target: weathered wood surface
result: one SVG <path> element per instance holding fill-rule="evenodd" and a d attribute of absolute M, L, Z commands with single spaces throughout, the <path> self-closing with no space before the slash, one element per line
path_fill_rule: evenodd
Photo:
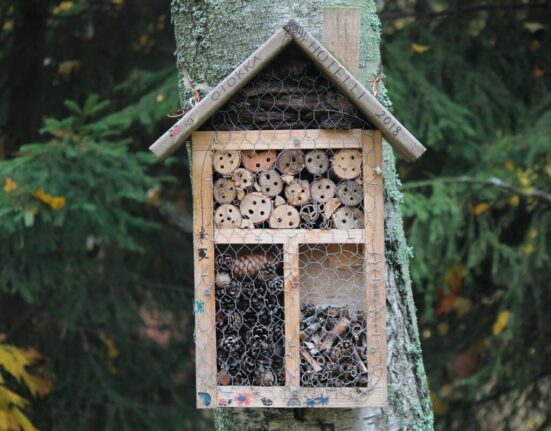
<path fill-rule="evenodd" d="M 290 43 L 291 39 L 285 30 L 280 29 L 252 54 L 236 69 L 221 82 L 203 99 L 190 111 L 181 118 L 149 148 L 161 161 L 165 159 L 181 146 L 194 130 L 198 128 L 232 96 L 256 75 L 261 67 L 271 60 L 286 46 Z"/>
<path fill-rule="evenodd" d="M 291 20 L 284 28 L 292 35 L 294 40 L 315 63 L 334 80 L 335 84 L 346 94 L 376 128 L 380 130 L 389 143 L 408 161 L 414 161 L 423 154 L 426 149 L 354 76 L 297 21 Z"/>
<path fill-rule="evenodd" d="M 192 172 L 193 188 L 193 206 L 194 268 L 195 292 L 194 309 L 195 315 L 196 365 L 196 377 L 197 407 L 202 408 L 217 404 L 216 393 L 212 390 L 217 386 L 216 378 L 217 374 L 216 359 L 216 343 L 212 342 L 216 337 L 214 322 L 215 317 L 214 276 L 214 254 L 213 191 L 213 184 L 212 180 L 213 172 L 212 152 L 203 152 L 193 158 Z"/>
<path fill-rule="evenodd" d="M 359 8 L 328 7 L 324 9 L 323 30 L 323 45 L 335 55 L 339 60 L 354 76 L 358 76 L 359 70 L 359 65 L 361 25 L 361 17 Z"/>
<path fill-rule="evenodd" d="M 348 148 L 361 148 L 363 133 L 376 135 L 377 131 L 355 129 L 353 130 L 272 130 L 259 131 L 255 130 L 241 131 L 198 131 L 193 133 L 192 138 L 193 142 L 192 151 L 219 150 L 275 150 L 293 149 L 299 146 L 304 150 L 323 148 L 343 149 Z M 269 166 L 265 166 L 265 170 L 271 168 L 273 164 Z"/>

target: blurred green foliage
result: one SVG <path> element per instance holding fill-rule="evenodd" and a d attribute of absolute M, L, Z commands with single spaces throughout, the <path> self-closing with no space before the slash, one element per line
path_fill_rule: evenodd
<path fill-rule="evenodd" d="M 0 257 L 0 342 L 37 348 L 43 355 L 41 366 L 54 378 L 52 391 L 25 410 L 39 429 L 200 430 L 210 425 L 197 411 L 193 394 L 192 289 L 189 223 L 190 185 L 185 151 L 180 151 L 171 164 L 155 164 L 144 148 L 172 123 L 165 116 L 178 105 L 168 2 L 110 0 L 34 1 L 0 4 L 0 159 Z M 416 253 L 411 265 L 425 354 L 439 429 L 462 429 L 472 425 L 474 408 L 527 387 L 551 372 L 550 328 L 546 312 L 551 303 L 550 221 L 551 159 L 551 15 L 546 1 L 528 1 L 513 5 L 497 1 L 473 2 L 386 0 L 383 12 L 385 79 L 397 115 L 430 150 L 417 163 L 400 165 L 405 201 L 403 209 L 410 244 Z M 549 428 L 549 416 L 530 430 Z"/>
<path fill-rule="evenodd" d="M 545 316 L 551 303 L 551 291 L 548 287 L 551 271 L 551 63 L 550 5 L 546 2 L 525 2 L 516 8 L 501 2 L 457 2 L 416 2 L 415 17 L 399 16 L 404 10 L 390 6 L 384 13 L 397 17 L 385 23 L 386 39 L 384 46 L 388 88 L 398 115 L 430 150 L 414 165 L 401 167 L 405 198 L 404 212 L 409 241 L 415 253 L 411 268 L 419 310 L 425 357 L 439 429 L 463 429 L 466 424 L 483 429 L 496 418 L 488 418 L 486 425 L 473 422 L 474 405 L 482 407 L 505 393 L 513 400 L 523 390 L 551 373 L 551 326 Z M 544 415 L 544 420 L 530 424 L 527 429 L 543 429 L 551 419 Z"/>

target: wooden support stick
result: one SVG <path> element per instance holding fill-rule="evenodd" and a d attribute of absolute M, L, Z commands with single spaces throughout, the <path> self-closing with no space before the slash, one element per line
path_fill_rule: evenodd
<path fill-rule="evenodd" d="M 332 347 L 337 338 L 343 335 L 348 328 L 350 324 L 350 320 L 343 316 L 338 322 L 333 329 L 328 332 L 323 339 L 319 349 L 322 351 L 327 350 Z"/>
<path fill-rule="evenodd" d="M 312 368 L 316 373 L 320 371 L 321 371 L 322 367 L 320 365 L 306 349 L 301 348 L 300 351 L 301 355 Z"/>

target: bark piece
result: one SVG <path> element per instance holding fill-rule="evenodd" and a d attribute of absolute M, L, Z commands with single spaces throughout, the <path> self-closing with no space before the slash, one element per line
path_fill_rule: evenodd
<path fill-rule="evenodd" d="M 308 350 L 301 348 L 300 351 L 301 355 L 305 360 L 311 367 L 315 373 L 316 373 L 322 370 L 322 368 L 319 363 L 315 360 Z"/>
<path fill-rule="evenodd" d="M 277 156 L 275 151 L 256 151 L 248 150 L 241 152 L 241 160 L 243 167 L 255 173 L 261 172 L 272 168 L 276 161 L 276 156 Z"/>
<path fill-rule="evenodd" d="M 215 151 L 213 158 L 213 167 L 215 171 L 221 175 L 226 176 L 231 175 L 233 171 L 239 167 L 240 160 L 240 156 L 238 151 Z"/>
<path fill-rule="evenodd" d="M 338 198 L 332 198 L 328 200 L 325 204 L 324 214 L 327 219 L 331 218 L 331 217 L 334 213 L 342 204 L 341 200 L 337 197 Z"/>
<path fill-rule="evenodd" d="M 316 202 L 321 203 L 325 203 L 334 197 L 336 188 L 335 183 L 331 180 L 327 178 L 323 178 L 313 181 L 310 187 L 310 192 L 312 199 Z"/>
<path fill-rule="evenodd" d="M 285 191 L 285 196 L 288 203 L 294 206 L 300 206 L 305 204 L 309 202 L 310 198 L 310 190 L 309 186 L 308 181 L 304 180 L 298 180 L 296 179 L 286 186 Z"/>
<path fill-rule="evenodd" d="M 272 203 L 269 198 L 257 192 L 251 192 L 243 198 L 240 205 L 240 209 L 242 217 L 248 219 L 255 224 L 261 223 L 269 219 L 272 212 Z"/>
<path fill-rule="evenodd" d="M 332 172 L 338 177 L 342 179 L 353 179 L 358 177 L 361 173 L 362 159 L 362 155 L 361 151 L 354 149 L 343 149 L 336 153 L 332 161 Z"/>
<path fill-rule="evenodd" d="M 288 185 L 289 184 L 294 180 L 294 176 L 293 175 L 285 174 L 281 176 L 281 177 L 284 183 Z"/>
<path fill-rule="evenodd" d="M 280 197 L 279 195 L 275 197 L 274 202 L 274 206 L 277 207 L 285 204 L 286 203 L 285 199 L 281 196 Z"/>
<path fill-rule="evenodd" d="M 250 171 L 244 168 L 237 168 L 232 174 L 232 179 L 237 187 L 243 190 L 248 190 L 254 183 L 254 174 Z"/>
<path fill-rule="evenodd" d="M 305 158 L 305 166 L 308 172 L 309 172 L 315 176 L 320 176 L 326 173 L 329 167 L 329 159 L 325 151 L 321 150 L 313 150 L 306 153 Z"/>
<path fill-rule="evenodd" d="M 271 228 L 275 229 L 282 228 L 288 229 L 293 228 L 298 228 L 300 223 L 300 218 L 299 213 L 296 208 L 290 205 L 280 205 L 273 210 L 269 223 Z"/>
<path fill-rule="evenodd" d="M 354 207 L 359 205 L 363 201 L 364 191 L 363 187 L 354 181 L 344 181 L 339 184 L 336 188 L 336 195 L 341 201 L 345 206 Z"/>
<path fill-rule="evenodd" d="M 280 194 L 283 189 L 283 182 L 279 173 L 274 169 L 270 169 L 270 170 L 263 172 L 259 175 L 258 182 L 260 189 L 261 193 L 267 196 L 273 197 Z"/>
<path fill-rule="evenodd" d="M 319 350 L 322 351 L 330 349 L 337 340 L 339 338 L 347 331 L 350 324 L 350 320 L 343 316 L 338 322 L 333 329 L 328 332 L 323 339 L 321 344 Z"/>
<path fill-rule="evenodd" d="M 357 208 L 342 207 L 335 211 L 332 218 L 337 229 L 360 229 L 364 227 L 364 216 L 362 211 Z"/>
<path fill-rule="evenodd" d="M 293 175 L 297 175 L 304 167 L 304 153 L 300 150 L 284 150 L 278 155 L 277 162 L 277 167 L 280 172 L 284 174 Z"/>
<path fill-rule="evenodd" d="M 229 204 L 225 204 L 217 208 L 214 215 L 214 221 L 217 228 L 232 228 L 236 229 L 241 227 L 242 217 L 239 208 L 233 205 Z"/>
<path fill-rule="evenodd" d="M 223 204 L 228 204 L 235 200 L 237 195 L 237 189 L 235 184 L 232 179 L 224 178 L 219 178 L 214 184 L 213 191 L 213 195 L 216 202 Z"/>

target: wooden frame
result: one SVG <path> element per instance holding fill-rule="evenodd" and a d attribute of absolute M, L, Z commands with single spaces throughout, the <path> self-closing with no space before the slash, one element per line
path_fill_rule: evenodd
<path fill-rule="evenodd" d="M 194 233 L 196 354 L 197 366 L 197 407 L 202 408 L 229 407 L 381 407 L 386 405 L 386 315 L 384 272 L 384 233 L 382 159 L 382 137 L 379 131 L 352 130 L 348 131 L 314 130 L 298 130 L 294 131 L 196 132 L 192 136 Z M 365 213 L 365 228 L 345 230 L 263 229 L 215 229 L 213 218 L 213 186 L 212 151 L 222 149 L 290 149 L 325 148 L 329 149 L 356 148 L 363 150 L 364 200 L 375 209 Z M 214 276 L 215 244 L 235 244 L 276 244 L 283 247 L 284 259 L 285 343 L 285 386 L 270 387 L 248 386 L 217 386 Z M 347 244 L 365 244 L 365 255 L 368 349 L 368 388 L 300 387 L 299 319 L 300 315 L 299 244 Z"/>

